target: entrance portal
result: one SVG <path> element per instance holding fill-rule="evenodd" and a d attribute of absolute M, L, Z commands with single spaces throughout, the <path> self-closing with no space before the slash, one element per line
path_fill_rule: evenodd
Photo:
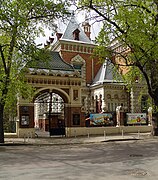
<path fill-rule="evenodd" d="M 37 128 L 41 130 L 50 132 L 50 135 L 65 135 L 65 126 L 64 105 L 64 101 L 62 97 L 58 94 L 53 92 L 45 92 L 36 97 L 36 98 L 34 102 L 35 106 L 35 128 Z"/>

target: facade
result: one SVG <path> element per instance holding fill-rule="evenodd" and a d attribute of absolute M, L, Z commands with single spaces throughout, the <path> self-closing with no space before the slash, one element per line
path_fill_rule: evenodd
<path fill-rule="evenodd" d="M 115 113 L 118 106 L 122 106 L 125 112 L 141 112 L 141 104 L 138 100 L 139 93 L 142 86 L 136 84 L 136 88 L 132 91 L 128 92 L 125 85 L 122 81 L 118 72 L 114 76 L 112 64 L 107 60 L 102 64 L 99 63 L 97 58 L 92 57 L 95 46 L 97 45 L 91 41 L 90 36 L 91 32 L 89 23 L 87 22 L 83 23 L 83 27 L 81 28 L 73 16 L 72 16 L 64 33 L 58 33 L 54 36 L 50 37 L 45 46 L 49 51 L 50 55 L 48 59 L 44 62 L 38 61 L 33 65 L 29 66 L 26 76 L 27 82 L 35 88 L 36 90 L 33 101 L 29 102 L 21 97 L 19 100 L 18 108 L 19 124 L 19 136 L 22 136 L 29 131 L 27 130 L 34 131 L 34 127 L 49 131 L 54 128 L 69 127 L 85 127 L 86 125 L 85 119 L 89 116 L 90 113 Z"/>

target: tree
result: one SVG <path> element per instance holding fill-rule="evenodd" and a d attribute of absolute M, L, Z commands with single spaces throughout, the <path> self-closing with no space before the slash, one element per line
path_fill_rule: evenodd
<path fill-rule="evenodd" d="M 141 75 L 145 81 L 147 85 L 148 92 L 155 106 L 158 107 L 158 0 L 79 0 L 79 8 L 90 10 L 93 20 L 100 21 L 104 24 L 97 38 L 97 42 L 99 45 L 95 53 L 100 56 L 100 59 L 105 59 L 105 57 L 114 60 L 113 58 L 119 56 L 124 60 L 120 62 L 115 60 L 115 65 L 118 67 L 124 66 L 128 67 L 129 72 L 127 73 L 130 78 L 130 81 L 139 78 L 139 80 Z M 122 47 L 130 49 L 130 53 L 119 52 L 111 45 L 114 41 L 119 43 Z M 130 73 L 133 76 L 129 76 Z"/>
<path fill-rule="evenodd" d="M 65 3 L 61 0 L 13 0 L 1 0 L 0 5 L 0 143 L 4 143 L 4 133 L 3 124 L 4 110 L 13 104 L 11 102 L 15 102 L 18 93 L 22 93 L 25 98 L 32 94 L 32 89 L 27 87 L 23 73 L 23 68 L 26 63 L 33 60 L 35 57 L 37 60 L 37 56 L 41 56 L 41 51 L 45 51 L 37 47 L 35 43 L 35 39 L 42 33 L 44 32 L 44 25 L 48 27 L 55 28 L 55 23 L 53 22 L 57 19 L 62 18 L 64 19 L 68 14 L 67 7 L 68 3 Z M 41 23 L 43 27 L 40 26 Z"/>

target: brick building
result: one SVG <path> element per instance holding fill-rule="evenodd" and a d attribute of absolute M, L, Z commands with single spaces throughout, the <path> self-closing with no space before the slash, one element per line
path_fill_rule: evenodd
<path fill-rule="evenodd" d="M 50 57 L 44 63 L 40 61 L 29 67 L 27 75 L 26 73 L 27 82 L 36 88 L 36 93 L 32 102 L 29 102 L 21 98 L 19 100 L 19 135 L 23 134 L 29 130 L 33 131 L 35 127 L 41 128 L 46 131 L 51 131 L 52 128 L 69 127 L 85 127 L 85 120 L 88 114 L 93 113 L 111 112 L 115 113 L 117 106 L 123 106 L 125 111 L 130 112 L 141 111 L 141 102 L 137 101 L 139 92 L 137 93 L 143 87 L 137 84 L 133 92 L 128 92 L 125 85 L 122 81 L 119 73 L 114 75 L 113 70 L 113 65 L 107 61 L 102 64 L 99 63 L 98 59 L 93 57 L 93 50 L 97 45 L 92 42 L 90 38 L 91 32 L 91 28 L 89 22 L 84 22 L 81 27 L 77 22 L 73 14 L 64 33 L 57 32 L 54 36 L 50 37 L 45 46 L 50 50 Z"/>

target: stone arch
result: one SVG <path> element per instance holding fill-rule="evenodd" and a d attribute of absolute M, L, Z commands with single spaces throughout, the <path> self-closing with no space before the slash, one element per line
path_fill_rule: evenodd
<path fill-rule="evenodd" d="M 54 88 L 50 87 L 45 87 L 47 88 L 42 88 L 38 89 L 35 93 L 34 100 L 40 93 L 45 92 L 50 92 L 50 91 L 55 93 L 58 94 L 63 98 L 64 102 L 69 104 L 70 102 L 70 98 L 68 94 L 63 90 L 58 88 L 52 87 Z"/>
<path fill-rule="evenodd" d="M 51 87 L 44 87 L 46 88 L 41 88 L 36 90 L 34 97 L 33 104 L 34 102 L 34 121 L 35 127 L 40 129 L 40 130 L 52 132 L 52 130 L 50 129 L 65 127 L 66 124 L 67 126 L 67 120 L 65 119 L 69 119 L 69 118 L 66 112 L 67 110 L 67 106 L 68 106 L 70 102 L 70 98 L 68 94 L 63 90 L 59 88 Z"/>

